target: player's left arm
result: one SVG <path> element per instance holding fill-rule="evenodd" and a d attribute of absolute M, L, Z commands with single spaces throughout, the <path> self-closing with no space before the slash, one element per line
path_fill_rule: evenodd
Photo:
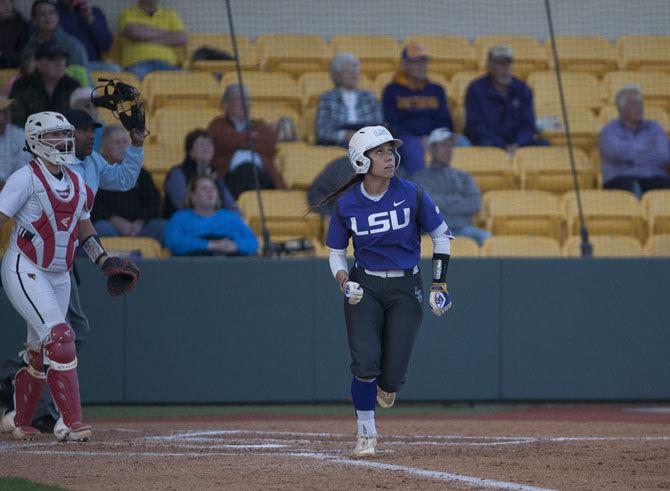
<path fill-rule="evenodd" d="M 79 225 L 79 240 L 82 248 L 92 262 L 101 266 L 101 272 L 108 277 L 107 284 L 107 291 L 112 296 L 118 296 L 132 289 L 139 278 L 140 274 L 140 270 L 133 262 L 126 258 L 122 258 L 108 255 L 104 248 L 90 219 L 91 218 L 81 218 Z"/>
<path fill-rule="evenodd" d="M 423 229 L 429 232 L 433 242 L 432 273 L 432 283 L 429 296 L 429 302 L 432 312 L 437 316 L 443 315 L 452 305 L 446 282 L 446 277 L 451 251 L 451 246 L 450 242 L 453 236 L 442 214 L 428 194 L 424 190 L 423 202 L 419 215 L 419 222 Z"/>

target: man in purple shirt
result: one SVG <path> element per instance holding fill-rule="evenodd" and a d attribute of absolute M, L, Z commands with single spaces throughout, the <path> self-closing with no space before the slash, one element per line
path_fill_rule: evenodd
<path fill-rule="evenodd" d="M 87 52 L 89 62 L 88 68 L 92 70 L 103 70 L 120 71 L 119 65 L 103 62 L 102 57 L 111 47 L 113 39 L 104 13 L 99 7 L 93 6 L 86 0 L 59 0 L 56 6 L 60 20 L 60 24 L 64 31 L 78 39 L 84 46 Z"/>
<path fill-rule="evenodd" d="M 639 86 L 630 83 L 620 90 L 615 97 L 615 103 L 619 113 L 619 118 L 611 121 L 602 128 L 599 138 L 599 148 L 601 159 L 604 188 L 628 190 L 639 197 L 648 190 L 670 188 L 670 177 L 668 173 L 668 165 L 670 165 L 670 143 L 663 129 L 657 122 L 644 119 L 643 99 Z"/>

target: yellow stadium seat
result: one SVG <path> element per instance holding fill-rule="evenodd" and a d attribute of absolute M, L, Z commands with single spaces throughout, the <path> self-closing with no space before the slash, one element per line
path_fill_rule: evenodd
<path fill-rule="evenodd" d="M 209 73 L 199 72 L 158 71 L 149 73 L 144 80 L 143 86 L 148 106 L 148 113 L 152 114 L 162 107 L 174 106 L 185 107 L 218 107 L 222 91 L 220 83 Z"/>
<path fill-rule="evenodd" d="M 642 203 L 649 225 L 649 234 L 670 234 L 670 190 L 652 190 L 643 194 L 642 199 Z"/>
<path fill-rule="evenodd" d="M 590 233 L 596 235 L 625 235 L 633 237 L 642 242 L 646 239 L 647 227 L 642 205 L 633 194 L 626 191 L 614 190 L 585 190 L 580 193 L 583 212 L 586 225 Z M 561 199 L 561 205 L 568 224 L 568 235 L 575 235 L 579 233 L 579 220 L 576 197 L 574 191 L 568 191 Z"/>
<path fill-rule="evenodd" d="M 346 156 L 346 149 L 336 146 L 314 146 L 298 144 L 286 147 L 280 153 L 277 160 L 280 169 L 282 170 L 285 182 L 290 188 L 306 190 L 310 187 L 315 178 L 325 167 L 329 163 L 333 160 Z"/>
<path fill-rule="evenodd" d="M 314 213 L 304 215 L 309 206 L 304 191 L 262 190 L 261 192 L 267 227 L 271 235 L 281 235 L 318 237 L 321 229 L 320 216 Z M 258 236 L 261 232 L 260 216 L 257 198 L 255 191 L 248 191 L 241 194 L 238 199 L 238 206 L 249 225 Z"/>
<path fill-rule="evenodd" d="M 475 240 L 468 237 L 458 236 L 451 241 L 451 256 L 459 258 L 468 257 L 480 257 L 480 248 L 478 244 Z M 431 255 L 432 253 L 432 247 L 431 249 Z"/>
<path fill-rule="evenodd" d="M 157 176 L 164 174 L 171 168 L 184 160 L 183 141 L 176 145 L 148 144 L 144 146 L 144 161 L 143 166 L 155 176 L 154 180 L 157 186 L 160 184 Z"/>
<path fill-rule="evenodd" d="M 599 130 L 598 122 L 593 112 L 589 109 L 585 107 L 571 107 L 567 107 L 572 145 L 580 148 L 588 152 L 592 151 L 596 146 Z M 567 137 L 565 133 L 562 112 L 559 104 L 546 106 L 536 106 L 536 119 L 538 127 L 541 129 L 541 136 L 549 141 L 551 145 L 562 146 L 567 146 Z"/>
<path fill-rule="evenodd" d="M 7 69 L 0 69 L 0 90 L 3 90 L 8 81 L 18 74 L 18 70 L 15 68 L 11 68 Z"/>
<path fill-rule="evenodd" d="M 334 88 L 330 73 L 328 72 L 313 72 L 301 75 L 299 79 L 299 86 L 301 87 L 303 111 L 312 107 L 317 107 L 321 94 Z M 370 79 L 366 75 L 361 75 L 359 81 L 358 88 L 365 90 L 374 91 L 374 85 Z"/>
<path fill-rule="evenodd" d="M 478 61 L 475 47 L 471 44 L 466 37 L 451 35 L 447 36 L 437 35 L 417 35 L 405 37 L 404 44 L 412 42 L 418 43 L 425 47 L 431 58 L 429 65 L 430 70 L 441 73 L 447 77 L 452 77 L 455 73 L 467 70 L 475 70 L 478 65 Z"/>
<path fill-rule="evenodd" d="M 187 56 L 191 70 L 205 71 L 222 74 L 237 70 L 235 60 L 205 60 L 191 61 L 193 53 L 199 48 L 204 46 L 214 48 L 225 52 L 234 58 L 234 52 L 232 38 L 230 35 L 224 35 L 216 33 L 198 33 L 194 34 L 189 34 L 187 45 Z M 241 35 L 236 35 L 236 42 L 242 70 L 257 70 L 259 62 L 255 45 L 251 42 L 247 36 Z"/>
<path fill-rule="evenodd" d="M 14 224 L 13 220 L 9 219 L 0 229 L 0 257 L 4 254 L 6 250 L 9 243 Z"/>
<path fill-rule="evenodd" d="M 133 86 L 139 90 L 142 93 L 143 84 L 133 73 L 124 71 L 120 72 L 96 70 L 91 72 L 91 78 L 93 83 L 93 87 L 103 86 L 107 83 L 99 80 L 100 79 L 111 80 L 116 79 Z"/>
<path fill-rule="evenodd" d="M 251 115 L 252 119 L 261 119 L 274 126 L 280 118 L 285 117 L 291 118 L 297 129 L 301 116 L 299 112 L 292 106 L 287 104 L 262 104 L 256 105 L 252 103 L 251 108 Z"/>
<path fill-rule="evenodd" d="M 383 72 L 393 70 L 397 70 L 399 66 L 401 49 L 396 39 L 391 36 L 377 35 L 336 35 L 331 40 L 331 44 L 333 55 L 344 52 L 354 53 L 359 59 L 361 63 L 361 73 L 373 77 Z"/>
<path fill-rule="evenodd" d="M 560 67 L 563 71 L 576 72 L 585 72 L 600 77 L 606 72 L 618 69 L 618 54 L 616 49 L 607 38 L 600 36 L 556 36 L 556 45 Z M 554 62 L 551 41 L 548 37 L 545 41 L 545 47 L 551 67 L 554 67 Z"/>
<path fill-rule="evenodd" d="M 378 99 L 381 100 L 383 95 L 384 88 L 392 81 L 396 71 L 386 71 L 377 75 L 374 80 L 374 91 Z M 434 83 L 440 85 L 444 89 L 448 96 L 450 91 L 448 90 L 450 85 L 447 79 L 440 73 L 429 71 L 428 76 L 429 80 Z"/>
<path fill-rule="evenodd" d="M 464 105 L 454 105 L 450 107 L 450 113 L 452 117 L 453 123 L 453 131 L 458 134 L 462 134 L 464 132 L 466 123 L 466 117 L 465 115 L 466 111 Z"/>
<path fill-rule="evenodd" d="M 653 105 L 661 107 L 666 110 L 670 110 L 670 86 L 667 73 L 647 71 L 619 71 L 605 74 L 601 85 L 602 89 L 602 95 L 606 104 L 611 105 L 615 104 L 615 99 L 616 93 L 626 85 L 633 83 L 639 85 L 645 102 L 645 108 Z"/>
<path fill-rule="evenodd" d="M 486 68 L 489 49 L 497 45 L 503 44 L 508 46 L 513 50 L 514 60 L 514 66 L 513 68 L 515 76 L 519 78 L 525 78 L 532 72 L 548 69 L 548 60 L 545 50 L 534 37 L 523 36 L 486 35 L 475 38 L 474 44 L 478 52 L 479 65 L 482 70 Z"/>
<path fill-rule="evenodd" d="M 628 236 L 608 235 L 589 235 L 589 241 L 592 246 L 593 257 L 638 257 L 644 255 L 643 249 L 640 243 L 637 239 Z M 569 257 L 581 257 L 581 237 L 576 235 L 568 238 L 563 248 L 563 255 Z"/>
<path fill-rule="evenodd" d="M 455 101 L 459 105 L 465 105 L 465 98 L 468 87 L 472 81 L 484 75 L 482 71 L 473 70 L 469 71 L 457 72 L 451 79 L 451 94 L 448 94 L 450 98 Z"/>
<path fill-rule="evenodd" d="M 151 130 L 150 141 L 161 145 L 180 148 L 183 148 L 185 137 L 191 131 L 197 128 L 207 129 L 210 122 L 216 117 L 221 115 L 221 111 L 215 108 L 203 108 L 171 107 L 169 106 L 158 109 L 148 122 L 148 126 Z"/>
<path fill-rule="evenodd" d="M 529 189 L 544 190 L 561 193 L 574 189 L 574 184 L 570 164 L 568 147 L 522 147 L 515 152 L 514 159 L 521 176 L 522 188 Z M 580 189 L 587 189 L 596 187 L 598 173 L 585 151 L 574 147 L 573 152 L 578 181 Z"/>
<path fill-rule="evenodd" d="M 332 56 L 331 48 L 321 36 L 317 35 L 283 34 L 262 34 L 255 39 L 260 59 L 261 69 L 268 71 L 282 71 L 296 77 L 304 73 L 326 70 Z"/>
<path fill-rule="evenodd" d="M 548 237 L 520 235 L 508 235 L 504 236 L 493 236 L 486 240 L 481 249 L 481 257 L 557 257 L 561 256 L 561 250 L 559 242 L 555 239 Z"/>
<path fill-rule="evenodd" d="M 631 35 L 619 37 L 616 44 L 621 53 L 621 68 L 627 70 L 653 70 L 670 72 L 670 36 L 638 35 Z"/>
<path fill-rule="evenodd" d="M 659 234 L 650 236 L 644 248 L 645 251 L 648 256 L 670 256 L 670 234 Z"/>
<path fill-rule="evenodd" d="M 128 255 L 135 252 L 139 252 L 143 258 L 158 258 L 163 257 L 162 252 L 162 248 L 159 242 L 154 239 L 146 237 L 101 237 L 101 241 L 105 249 L 112 255 Z"/>
<path fill-rule="evenodd" d="M 601 104 L 601 94 L 598 81 L 595 75 L 588 73 L 582 73 L 562 72 L 561 78 L 566 105 L 570 107 L 583 107 L 593 109 L 599 108 Z M 533 72 L 528 77 L 528 83 L 533 91 L 535 107 L 558 105 L 560 104 L 560 100 L 556 75 L 554 71 Z"/>
<path fill-rule="evenodd" d="M 281 103 L 289 105 L 299 112 L 301 108 L 301 96 L 300 89 L 297 82 L 289 75 L 285 73 L 245 72 L 242 77 L 243 84 L 251 98 L 252 106 L 261 104 L 270 105 Z M 222 85 L 224 88 L 231 84 L 238 84 L 237 73 L 227 73 L 222 80 Z"/>
<path fill-rule="evenodd" d="M 652 105 L 645 105 L 644 110 L 644 119 L 653 120 L 660 124 L 667 133 L 670 133 L 670 115 L 667 111 L 660 107 Z M 614 119 L 618 119 L 618 112 L 615 106 L 604 106 L 601 110 L 598 117 L 598 124 L 600 128 Z"/>
<path fill-rule="evenodd" d="M 299 139 L 312 145 L 316 145 L 316 119 L 317 107 L 312 107 L 307 109 L 306 109 L 298 125 L 298 133 Z"/>
<path fill-rule="evenodd" d="M 456 168 L 460 169 L 469 173 L 474 177 L 482 193 L 495 189 L 519 189 L 519 178 L 513 162 L 509 158 L 508 154 L 501 149 L 494 147 L 455 147 L 451 165 Z"/>
<path fill-rule="evenodd" d="M 558 198 L 547 191 L 528 191 L 522 190 L 510 191 L 501 190 L 487 192 L 482 201 L 482 216 L 486 222 L 487 228 L 495 235 L 535 235 L 552 237 L 559 241 L 563 240 L 565 233 L 565 223 L 560 207 Z"/>

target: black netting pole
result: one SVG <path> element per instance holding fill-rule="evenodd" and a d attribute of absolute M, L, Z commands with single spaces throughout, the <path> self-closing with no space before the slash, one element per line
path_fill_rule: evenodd
<path fill-rule="evenodd" d="M 261 230 L 263 241 L 263 247 L 262 252 L 263 256 L 272 256 L 272 249 L 269 232 L 266 226 L 266 221 L 263 202 L 260 190 L 260 177 L 258 168 L 255 164 L 253 165 L 254 183 L 258 203 L 261 226 Z M 235 59 L 236 70 L 238 83 L 240 87 L 244 87 L 238 49 L 237 44 L 232 13 L 230 5 L 230 0 L 225 0 L 230 33 L 232 41 L 233 52 Z M 242 98 L 242 103 L 245 125 L 247 130 L 248 142 L 250 152 L 254 153 L 254 148 L 249 108 L 245 100 L 246 93 L 246 89 L 240 95 Z"/>
<path fill-rule="evenodd" d="M 564 95 L 559 61 L 557 51 L 550 4 L 550 0 L 545 0 L 545 5 L 554 63 L 557 80 L 562 117 L 564 124 L 570 163 L 579 217 L 581 242 L 580 246 L 582 257 L 588 257 L 592 256 L 592 246 L 589 241 L 588 232 L 585 224 L 581 202 L 581 198 L 578 178 L 574 159 L 573 148 L 567 110 Z"/>

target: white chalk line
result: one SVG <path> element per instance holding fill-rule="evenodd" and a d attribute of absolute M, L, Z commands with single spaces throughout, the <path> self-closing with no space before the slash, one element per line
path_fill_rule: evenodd
<path fill-rule="evenodd" d="M 295 449 L 291 452 L 279 451 L 295 445 L 314 444 L 340 444 L 344 442 L 303 439 L 292 439 L 288 436 L 343 438 L 352 439 L 351 435 L 335 433 L 309 432 L 289 432 L 246 430 L 213 430 L 209 431 L 186 431 L 174 434 L 143 437 L 144 441 L 152 441 L 154 446 L 167 449 L 164 451 L 127 451 L 128 442 L 96 442 L 96 444 L 124 447 L 123 452 L 105 451 L 69 450 L 54 448 L 65 444 L 54 442 L 0 442 L 0 453 L 10 451 L 36 455 L 95 457 L 107 457 L 120 456 L 156 458 L 175 457 L 197 457 L 202 458 L 248 456 L 307 458 L 324 462 L 398 472 L 417 477 L 460 483 L 465 485 L 499 489 L 511 489 L 529 491 L 538 491 L 546 489 L 516 483 L 398 465 L 343 457 L 336 454 L 349 454 L 345 450 L 322 452 L 306 449 Z M 384 445 L 441 446 L 514 445 L 550 442 L 555 443 L 589 441 L 670 441 L 670 436 L 609 437 L 593 436 L 531 437 L 505 436 L 436 435 L 384 435 L 383 439 Z M 248 439 L 234 439 L 239 443 L 232 443 L 224 438 L 210 438 L 214 436 L 229 437 L 242 435 L 271 436 L 275 438 L 257 438 L 264 443 L 248 443 Z M 200 449 L 201 451 L 166 451 L 175 448 L 187 450 Z M 238 452 L 214 452 L 210 450 L 237 450 Z M 381 451 L 381 455 L 394 453 L 391 451 Z M 272 452 L 258 452 L 258 450 L 269 450 Z M 38 449 L 41 447 L 53 447 L 49 449 Z M 489 440 L 483 442 L 470 440 Z M 444 441 L 449 439 L 458 441 Z"/>

